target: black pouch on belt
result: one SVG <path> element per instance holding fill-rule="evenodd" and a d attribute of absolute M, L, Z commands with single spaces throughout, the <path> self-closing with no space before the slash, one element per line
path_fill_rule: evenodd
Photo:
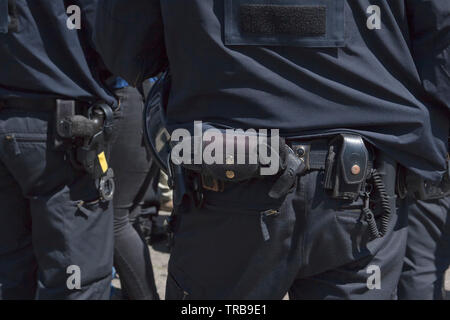
<path fill-rule="evenodd" d="M 216 153 L 216 162 L 208 164 L 201 161 L 199 164 L 193 164 L 197 154 L 202 158 L 202 154 L 214 143 L 210 141 L 206 142 L 201 140 L 197 143 L 191 163 L 187 164 L 180 161 L 180 165 L 188 170 L 196 172 L 202 175 L 202 184 L 205 189 L 215 191 L 222 191 L 224 182 L 230 182 L 237 183 L 255 178 L 262 178 L 266 176 L 280 175 L 269 193 L 270 198 L 280 199 L 288 193 L 296 181 L 296 177 L 305 171 L 305 165 L 303 161 L 296 156 L 291 148 L 287 145 L 285 140 L 277 136 L 267 136 L 257 135 L 256 132 L 246 132 L 238 130 L 231 130 L 231 131 L 214 128 L 215 132 L 222 137 L 216 145 L 219 149 L 223 145 L 222 152 Z M 172 151 L 178 153 L 177 145 L 175 144 Z M 193 141 L 188 141 L 186 145 L 195 144 Z"/>
<path fill-rule="evenodd" d="M 349 134 L 341 134 L 331 141 L 326 167 L 325 189 L 332 190 L 332 197 L 336 199 L 352 200 L 356 200 L 364 186 L 369 170 L 369 153 L 361 136 Z"/>

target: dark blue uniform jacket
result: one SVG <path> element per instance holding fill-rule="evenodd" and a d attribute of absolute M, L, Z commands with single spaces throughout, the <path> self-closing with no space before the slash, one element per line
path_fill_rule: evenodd
<path fill-rule="evenodd" d="M 58 97 L 88 101 L 104 100 L 111 105 L 115 105 L 115 99 L 102 85 L 102 78 L 107 77 L 108 73 L 105 69 L 99 67 L 102 63 L 98 55 L 93 48 L 91 37 L 95 14 L 96 1 L 86 0 L 73 0 L 68 1 L 58 0 L 0 0 L 0 99 L 5 99 L 13 97 L 40 98 Z M 81 29 L 69 29 L 67 20 L 76 11 L 66 11 L 72 5 L 77 5 L 81 10 Z"/>
<path fill-rule="evenodd" d="M 169 64 L 173 79 L 168 108 L 169 129 L 191 125 L 194 120 L 209 121 L 237 128 L 278 128 L 283 135 L 292 137 L 327 134 L 339 131 L 351 131 L 360 133 L 369 141 L 398 160 L 402 164 L 429 179 L 439 180 L 445 170 L 449 127 L 450 97 L 450 0 L 210 0 L 100 0 L 96 23 L 95 42 L 107 65 L 112 71 L 134 84 L 154 75 Z"/>

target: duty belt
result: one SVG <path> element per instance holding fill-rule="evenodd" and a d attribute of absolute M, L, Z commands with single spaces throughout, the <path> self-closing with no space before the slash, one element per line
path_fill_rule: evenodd
<path fill-rule="evenodd" d="M 298 157 L 302 159 L 305 163 L 307 171 L 326 170 L 329 165 L 330 145 L 330 140 L 322 139 L 318 140 L 307 140 L 309 141 L 296 140 L 288 141 L 288 143 L 294 151 Z M 370 158 L 367 163 L 368 165 L 368 170 L 373 169 L 373 162 Z M 335 148 L 332 152 L 339 152 Z M 354 166 L 359 166 L 358 164 L 354 164 Z M 357 169 L 356 167 L 353 169 Z"/>
<path fill-rule="evenodd" d="M 296 139 L 286 141 L 287 145 L 293 150 L 297 157 L 301 159 L 305 165 L 304 173 L 311 171 L 318 171 L 322 170 L 326 171 L 328 178 L 325 182 L 325 188 L 332 190 L 337 182 L 331 178 L 337 172 L 335 167 L 338 162 L 339 153 L 341 149 L 337 146 L 333 147 L 332 140 L 321 139 L 311 140 L 300 140 Z M 349 183 L 355 185 L 355 192 L 350 196 L 350 191 L 341 190 L 334 193 L 336 197 L 348 198 L 347 196 L 354 197 L 358 196 L 360 188 L 373 168 L 373 157 L 370 150 L 367 150 L 367 159 L 355 159 L 342 169 L 350 171 L 348 174 L 360 179 Z M 233 182 L 221 181 L 214 178 L 206 174 L 201 174 L 201 184 L 205 190 L 217 192 L 223 192 L 227 185 L 233 184 Z"/>
<path fill-rule="evenodd" d="M 23 98 L 9 98 L 4 100 L 0 99 L 0 110 L 5 109 L 13 109 L 30 112 L 42 111 L 45 112 L 54 112 L 56 109 L 58 99 L 54 98 L 37 98 L 33 99 Z M 85 113 L 89 107 L 89 103 L 79 101 L 75 101 L 75 108 L 81 113 Z"/>
<path fill-rule="evenodd" d="M 305 174 L 311 171 L 324 171 L 323 189 L 329 193 L 331 198 L 349 202 L 363 199 L 362 217 L 367 223 L 371 238 L 375 239 L 384 237 L 387 233 L 393 216 L 393 209 L 390 202 L 392 189 L 387 189 L 382 175 L 386 175 L 385 166 L 391 159 L 382 153 L 377 153 L 377 160 L 373 149 L 370 145 L 366 144 L 361 136 L 353 134 L 341 133 L 328 140 L 321 139 L 311 140 L 289 140 L 285 142 L 289 149 L 289 154 L 301 162 L 300 170 L 288 172 L 288 177 L 295 175 L 294 178 Z M 201 206 L 204 200 L 203 190 L 222 192 L 232 185 L 232 181 L 225 181 L 209 176 L 204 172 L 198 173 L 192 172 L 197 178 L 192 186 L 195 206 Z M 296 179 L 281 179 L 289 169 L 289 163 L 276 175 L 280 175 L 271 190 L 280 182 L 291 191 Z M 279 197 L 273 197 L 269 191 L 269 197 L 276 199 L 283 199 Z M 378 212 L 378 219 L 375 218 L 374 212 Z"/>

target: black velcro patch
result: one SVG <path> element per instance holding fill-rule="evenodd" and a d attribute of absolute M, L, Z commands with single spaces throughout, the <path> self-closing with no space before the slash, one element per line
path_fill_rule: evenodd
<path fill-rule="evenodd" d="M 240 14 L 241 32 L 249 34 L 276 35 L 284 35 L 313 36 L 322 36 L 326 34 L 326 6 L 309 6 L 287 5 L 255 5 L 249 4 L 240 6 Z"/>

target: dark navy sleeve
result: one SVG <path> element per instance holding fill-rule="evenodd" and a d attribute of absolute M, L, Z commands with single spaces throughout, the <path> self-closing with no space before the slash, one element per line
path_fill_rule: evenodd
<path fill-rule="evenodd" d="M 167 60 L 164 41 L 163 25 L 159 0 L 99 0 L 96 18 L 96 27 L 94 31 L 94 41 L 97 48 L 109 70 L 125 79 L 131 85 L 136 86 L 145 80 L 159 73 L 167 64 Z"/>
<path fill-rule="evenodd" d="M 450 112 L 450 0 L 406 0 L 410 28 L 411 32 L 412 48 L 415 61 L 425 89 L 432 99 L 443 105 Z"/>
<path fill-rule="evenodd" d="M 99 5 L 99 0 L 72 0 L 72 4 L 77 5 L 82 9 L 81 14 L 82 12 L 82 31 L 88 38 L 92 47 L 95 48 L 95 44 L 93 42 L 93 32 L 95 27 L 96 11 L 98 7 L 99 9 L 98 3 Z"/>

